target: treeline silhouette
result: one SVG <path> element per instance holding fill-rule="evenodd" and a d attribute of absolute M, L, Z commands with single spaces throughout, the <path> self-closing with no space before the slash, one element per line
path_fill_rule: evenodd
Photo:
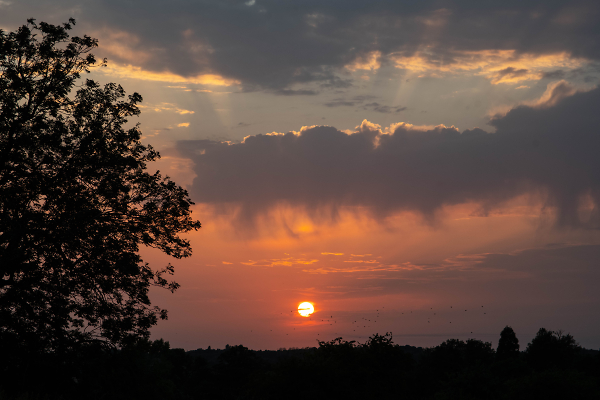
<path fill-rule="evenodd" d="M 200 349 L 186 352 L 182 349 L 171 349 L 169 342 L 142 340 L 116 351 L 90 347 L 73 354 L 39 354 L 5 343 L 0 343 L 0 400 L 11 399 L 162 399 L 454 399 L 585 399 L 600 398 L 600 351 L 581 348 L 571 335 L 542 328 L 522 352 L 513 329 L 507 326 L 501 333 L 497 349 L 493 349 L 491 343 L 473 339 L 466 340 L 450 339 L 431 349 L 393 344 L 391 334 L 375 334 L 364 343 L 337 339 L 318 342 L 318 347 L 283 349 L 275 351 L 253 351 L 241 345 L 229 346 L 222 350 Z"/>

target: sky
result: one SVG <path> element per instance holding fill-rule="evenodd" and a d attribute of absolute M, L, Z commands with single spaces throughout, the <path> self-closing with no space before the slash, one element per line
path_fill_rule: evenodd
<path fill-rule="evenodd" d="M 152 336 L 188 350 L 241 344 L 254 350 L 312 346 L 337 337 L 364 342 L 373 334 L 391 332 L 397 345 L 434 346 L 450 338 L 473 338 L 497 344 L 500 332 L 507 324 L 515 330 L 523 351 L 540 327 L 571 333 L 583 347 L 600 349 L 600 130 L 600 3 L 596 1 L 504 1 L 210 0 L 157 1 L 153 0 L 0 0 L 0 28 L 11 32 L 31 18 L 57 25 L 75 17 L 74 35 L 89 35 L 100 40 L 94 55 L 108 60 L 107 67 L 93 69 L 89 77 L 102 83 L 115 82 L 142 95 L 141 115 L 130 123 L 140 123 L 144 143 L 155 147 L 163 158 L 148 168 L 159 169 L 189 191 L 201 229 L 189 235 L 194 255 L 179 261 L 151 249 L 142 249 L 142 257 L 158 270 L 171 261 L 181 288 L 176 292 L 152 290 L 152 303 L 169 310 L 169 319 L 152 328 Z M 316 312 L 306 319 L 296 312 L 299 302 L 312 301 Z"/>

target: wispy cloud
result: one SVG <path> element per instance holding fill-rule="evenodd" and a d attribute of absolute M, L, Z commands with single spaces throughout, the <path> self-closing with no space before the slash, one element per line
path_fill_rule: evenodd
<path fill-rule="evenodd" d="M 310 259 L 300 258 L 288 257 L 279 259 L 276 258 L 272 259 L 250 260 L 245 262 L 241 262 L 241 264 L 249 266 L 266 267 L 286 266 L 289 267 L 296 265 L 312 265 L 320 261 L 317 259 Z"/>
<path fill-rule="evenodd" d="M 330 107 L 359 107 L 365 110 L 373 111 L 381 113 L 399 113 L 407 109 L 407 107 L 399 106 L 390 106 L 381 104 L 378 102 L 373 102 L 366 103 L 366 102 L 377 98 L 377 96 L 367 95 L 360 95 L 347 98 L 339 97 L 335 98 L 328 102 L 324 103 L 325 106 Z"/>
<path fill-rule="evenodd" d="M 162 102 L 164 103 L 152 104 L 141 104 L 137 106 L 145 111 L 160 112 L 173 112 L 180 115 L 193 114 L 195 113 L 195 111 L 183 109 L 179 107 L 172 103 Z"/>
<path fill-rule="evenodd" d="M 238 80 L 229 79 L 217 74 L 201 74 L 189 77 L 176 74 L 168 71 L 158 72 L 146 70 L 141 67 L 129 64 L 115 64 L 113 63 L 99 70 L 99 73 L 113 77 L 117 77 L 123 79 L 133 79 L 145 81 L 151 81 L 175 83 L 185 83 L 210 86 L 229 86 L 241 84 Z"/>
<path fill-rule="evenodd" d="M 514 84 L 524 81 L 545 79 L 559 68 L 573 70 L 579 68 L 586 63 L 586 59 L 573 57 L 569 52 L 550 54 L 528 54 L 519 53 L 515 50 L 481 50 L 479 51 L 456 51 L 450 54 L 446 62 L 440 62 L 436 54 L 426 53 L 418 53 L 408 56 L 400 55 L 391 57 L 395 63 L 396 67 L 417 73 L 421 76 L 438 76 L 469 73 L 475 75 L 480 75 L 489 79 L 492 84 Z"/>

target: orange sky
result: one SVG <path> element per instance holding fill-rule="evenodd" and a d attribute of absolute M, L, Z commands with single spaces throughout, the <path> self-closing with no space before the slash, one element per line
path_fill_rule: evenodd
<path fill-rule="evenodd" d="M 545 223 L 539 212 L 540 205 L 519 198 L 487 216 L 478 215 L 475 204 L 450 207 L 439 213 L 444 215 L 432 225 L 413 213 L 399 213 L 381 223 L 359 213 L 344 213 L 337 222 L 309 223 L 289 209 L 276 212 L 298 221 L 295 237 L 276 222 L 261 228 L 261 233 L 241 234 L 226 219 L 196 207 L 204 228 L 190 237 L 194 250 L 193 258 L 176 262 L 176 279 L 183 285 L 175 294 L 154 292 L 153 300 L 170 310 L 169 319 L 154 328 L 154 337 L 166 337 L 175 345 L 190 349 L 210 346 L 221 349 L 225 344 L 242 344 L 257 349 L 314 346 L 317 339 L 323 340 L 341 336 L 348 340 L 363 341 L 374 333 L 393 332 L 396 343 L 426 346 L 435 345 L 449 337 L 474 337 L 488 341 L 496 341 L 499 331 L 508 323 L 528 341 L 540 326 L 554 326 L 559 321 L 583 340 L 593 341 L 593 337 L 585 337 L 589 319 L 598 311 L 593 287 L 575 279 L 571 287 L 556 289 L 566 281 L 564 272 L 558 271 L 558 277 L 546 276 L 543 271 L 511 269 L 502 263 L 489 262 L 490 253 L 518 258 L 523 250 L 541 251 L 550 243 L 598 243 L 599 235 L 573 231 L 568 233 L 542 228 Z M 317 310 L 310 320 L 300 317 L 295 310 L 301 301 L 311 301 Z M 146 258 L 157 263 L 169 262 L 166 257 L 149 252 Z"/>

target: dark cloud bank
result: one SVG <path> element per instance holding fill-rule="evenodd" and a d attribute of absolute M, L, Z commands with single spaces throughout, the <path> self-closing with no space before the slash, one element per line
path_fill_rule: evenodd
<path fill-rule="evenodd" d="M 325 209 L 334 210 L 340 206 L 363 206 L 380 218 L 399 210 L 414 210 L 430 216 L 441 206 L 473 201 L 492 207 L 521 194 L 536 193 L 546 197 L 547 206 L 557 207 L 559 225 L 587 225 L 598 228 L 600 220 L 597 207 L 600 203 L 600 112 L 600 88 L 556 100 L 569 90 L 564 85 L 557 85 L 548 106 L 519 106 L 504 116 L 491 120 L 497 133 L 488 133 L 479 129 L 460 131 L 453 128 L 437 128 L 421 132 L 401 125 L 391 134 L 382 134 L 374 127 L 364 124 L 354 133 L 349 135 L 332 127 L 320 126 L 304 130 L 299 136 L 292 133 L 277 136 L 263 135 L 250 136 L 242 143 L 230 144 L 204 140 L 178 142 L 178 151 L 195 162 L 195 177 L 190 193 L 196 202 L 216 204 L 234 203 L 242 206 L 242 215 L 249 219 L 281 202 L 314 210 Z M 587 195 L 593 199 L 596 209 L 582 221 L 578 212 L 581 197 Z"/>
<path fill-rule="evenodd" d="M 156 70 L 167 69 L 183 75 L 193 75 L 203 72 L 215 72 L 242 82 L 246 90 L 262 88 L 285 94 L 280 90 L 296 83 L 316 82 L 329 87 L 345 87 L 349 83 L 338 76 L 341 67 L 376 50 L 385 56 L 392 54 L 410 56 L 426 47 L 432 62 L 446 64 L 454 62 L 454 51 L 475 51 L 493 49 L 514 49 L 520 52 L 539 54 L 567 52 L 579 57 L 600 60 L 600 5 L 596 0 L 560 1 L 532 1 L 484 2 L 467 0 L 410 2 L 393 0 L 361 1 L 354 0 L 318 1 L 302 1 L 258 0 L 250 7 L 245 0 L 235 1 L 210 1 L 178 3 L 177 7 L 166 9 L 163 2 L 153 1 L 144 2 L 144 18 L 132 18 L 130 7 L 114 4 L 103 20 L 140 36 L 140 48 L 162 50 L 144 66 Z M 161 21 L 160 29 L 146 22 L 149 16 Z M 180 33 L 187 29 L 193 31 L 186 44 Z M 94 13 L 107 14 L 106 8 L 96 4 Z"/>
<path fill-rule="evenodd" d="M 105 29 L 110 32 L 125 32 L 134 36 L 136 40 L 127 40 L 120 36 L 118 41 L 134 50 L 148 53 L 148 58 L 134 61 L 139 65 L 154 71 L 169 71 L 186 76 L 195 76 L 202 73 L 215 73 L 241 81 L 246 90 L 264 89 L 283 94 L 311 94 L 310 89 L 295 93 L 289 90 L 290 85 L 313 82 L 328 87 L 346 87 L 351 83 L 340 74 L 344 66 L 375 51 L 381 52 L 384 65 L 390 55 L 410 56 L 426 48 L 424 55 L 437 65 L 453 64 L 457 51 L 514 50 L 518 53 L 549 54 L 564 52 L 594 60 L 600 60 L 600 2 L 593 0 L 552 1 L 548 0 L 510 1 L 437 0 L 433 1 L 361 0 L 299 1 L 257 0 L 253 3 L 246 0 L 212 0 L 165 3 L 157 0 L 131 1 L 101 0 L 90 2 L 75 0 L 27 0 L 7 3 L 0 8 L 0 23 L 22 16 L 22 24 L 27 17 L 64 16 L 63 20 L 50 20 L 46 22 L 59 23 L 74 15 L 87 31 Z M 128 52 L 102 54 L 112 60 L 129 63 Z"/>

